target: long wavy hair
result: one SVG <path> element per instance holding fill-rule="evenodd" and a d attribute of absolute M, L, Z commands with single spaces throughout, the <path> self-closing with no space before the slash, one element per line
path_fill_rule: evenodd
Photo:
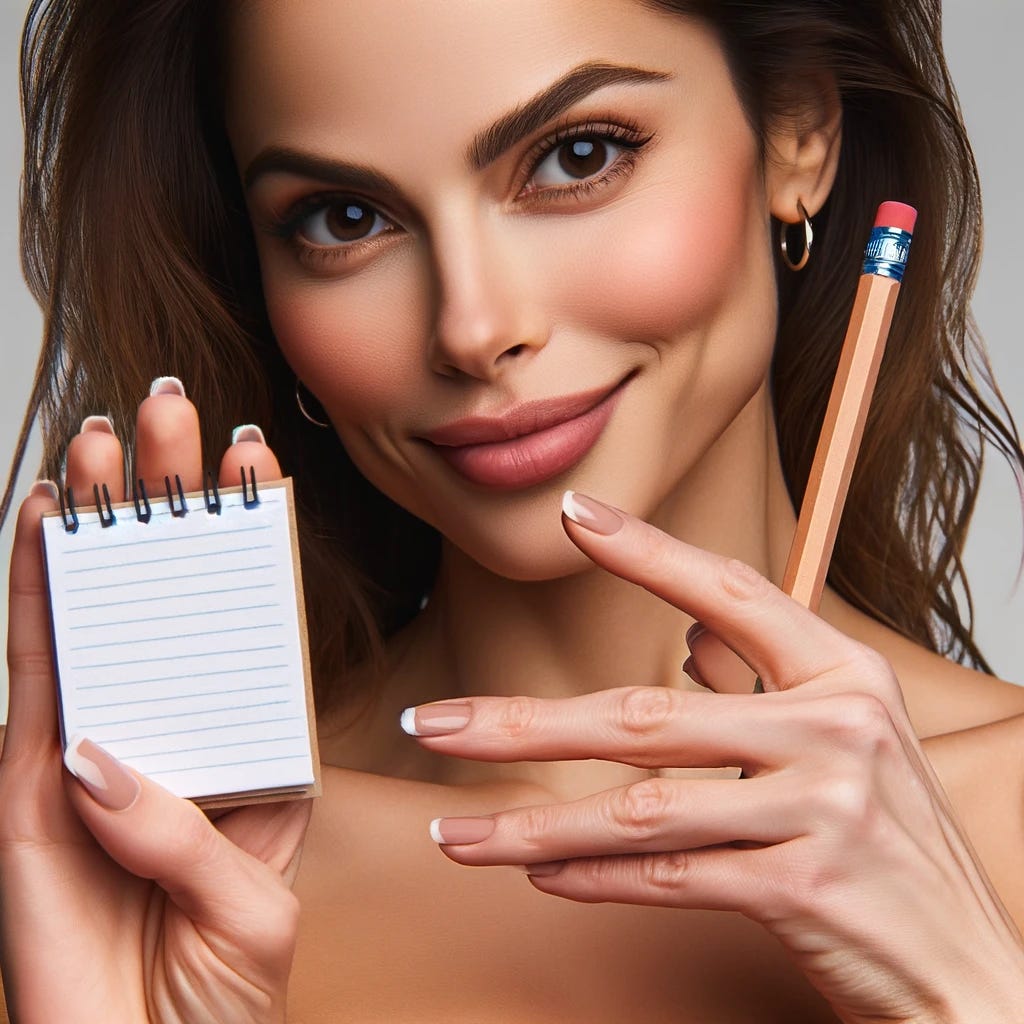
<path fill-rule="evenodd" d="M 137 401 L 156 375 L 183 377 L 204 422 L 204 458 L 214 466 L 234 424 L 257 421 L 295 483 L 316 694 L 321 708 L 350 696 L 346 669 L 380 656 L 383 640 L 414 615 L 437 570 L 440 537 L 378 492 L 355 470 L 334 433 L 309 426 L 296 409 L 293 376 L 278 351 L 263 303 L 254 242 L 221 115 L 220 3 L 209 0 L 33 0 L 22 40 L 21 82 L 25 137 L 21 232 L 25 276 L 44 313 L 44 341 L 0 519 L 6 514 L 31 423 L 39 417 L 44 440 L 43 475 L 59 479 L 63 452 L 85 414 L 107 412 L 130 451 Z M 795 506 L 801 501 L 858 277 L 859 256 L 878 202 L 891 198 L 913 203 L 923 211 L 828 581 L 856 607 L 926 647 L 988 669 L 971 632 L 972 607 L 960 553 L 978 489 L 984 441 L 992 442 L 1019 470 L 1024 461 L 1016 429 L 993 381 L 967 306 L 977 271 L 981 228 L 978 176 L 942 53 L 938 0 L 637 0 L 660 12 L 703 19 L 720 37 L 748 121 L 761 140 L 770 124 L 795 115 L 807 89 L 831 76 L 844 108 L 841 154 L 834 190 L 815 222 L 815 257 L 802 275 L 780 272 L 778 333 L 771 379 L 785 479 Z"/>

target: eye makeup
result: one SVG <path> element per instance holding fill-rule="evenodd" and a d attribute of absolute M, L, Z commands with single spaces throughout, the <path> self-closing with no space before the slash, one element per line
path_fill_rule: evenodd
<path fill-rule="evenodd" d="M 558 125 L 526 153 L 522 161 L 525 170 L 516 186 L 516 201 L 530 211 L 545 207 L 556 213 L 559 203 L 580 204 L 617 181 L 631 176 L 645 149 L 655 137 L 654 133 L 643 133 L 638 125 L 628 120 L 591 120 Z M 399 223 L 375 203 L 351 192 L 330 191 L 313 193 L 296 201 L 281 216 L 272 218 L 262 227 L 270 234 L 285 241 L 301 263 L 313 269 L 336 266 L 360 260 L 392 242 L 393 236 L 403 233 Z M 571 147 L 571 161 L 592 159 L 594 155 L 607 154 L 599 169 L 581 177 L 551 184 L 531 184 L 546 163 L 567 154 Z M 308 236 L 310 221 L 339 210 L 358 231 L 358 222 L 369 222 L 367 234 L 349 239 L 338 238 L 336 244 L 311 242 Z M 559 158 L 562 173 L 572 175 Z"/>

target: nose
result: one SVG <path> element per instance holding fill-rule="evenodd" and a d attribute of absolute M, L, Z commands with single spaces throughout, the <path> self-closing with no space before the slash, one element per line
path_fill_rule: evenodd
<path fill-rule="evenodd" d="M 526 282 L 529 268 L 515 266 L 512 256 L 482 224 L 462 221 L 457 229 L 435 238 L 433 248 L 435 275 L 435 310 L 430 352 L 431 369 L 445 377 L 467 377 L 489 382 L 498 379 L 510 365 L 528 358 L 545 346 L 549 333 L 544 325 L 538 297 Z"/>

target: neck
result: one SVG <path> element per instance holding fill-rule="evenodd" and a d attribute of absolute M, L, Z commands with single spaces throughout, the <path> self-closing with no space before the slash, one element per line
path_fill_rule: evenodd
<path fill-rule="evenodd" d="M 495 575 L 446 543 L 438 579 L 426 609 L 389 644 L 389 666 L 384 680 L 353 680 L 355 686 L 376 694 L 377 699 L 357 718 L 346 714 L 325 728 L 320 744 L 327 762 L 392 775 L 446 781 L 457 768 L 460 782 L 476 778 L 471 763 L 437 757 L 417 748 L 396 726 L 402 707 L 438 700 L 481 695 L 565 697 L 626 685 L 691 686 L 680 667 L 687 654 L 685 634 L 693 619 L 643 590 L 596 567 L 566 577 L 538 582 L 514 581 Z M 782 474 L 771 407 L 766 388 L 762 388 L 678 485 L 646 519 L 673 536 L 716 553 L 741 559 L 777 583 L 781 581 L 796 522 Z"/>
<path fill-rule="evenodd" d="M 469 694 L 568 696 L 628 684 L 679 685 L 681 664 L 686 656 L 685 633 L 693 619 L 648 593 L 598 568 L 542 583 L 511 581 L 487 571 L 450 545 L 445 546 L 438 582 L 420 627 L 422 639 L 429 644 L 430 663 L 440 668 L 443 696 Z M 781 581 L 795 523 L 777 452 L 773 419 L 766 389 L 761 389 L 713 447 L 646 519 L 671 535 L 711 551 L 741 559 L 777 582 Z"/>

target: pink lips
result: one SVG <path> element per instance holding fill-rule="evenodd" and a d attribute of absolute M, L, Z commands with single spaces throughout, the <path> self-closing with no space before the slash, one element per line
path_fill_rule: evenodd
<path fill-rule="evenodd" d="M 573 466 L 593 447 L 611 416 L 628 378 L 615 386 L 571 396 L 525 403 L 496 418 L 470 417 L 439 428 L 422 436 L 456 471 L 473 483 L 499 489 L 523 488 L 548 480 Z"/>

